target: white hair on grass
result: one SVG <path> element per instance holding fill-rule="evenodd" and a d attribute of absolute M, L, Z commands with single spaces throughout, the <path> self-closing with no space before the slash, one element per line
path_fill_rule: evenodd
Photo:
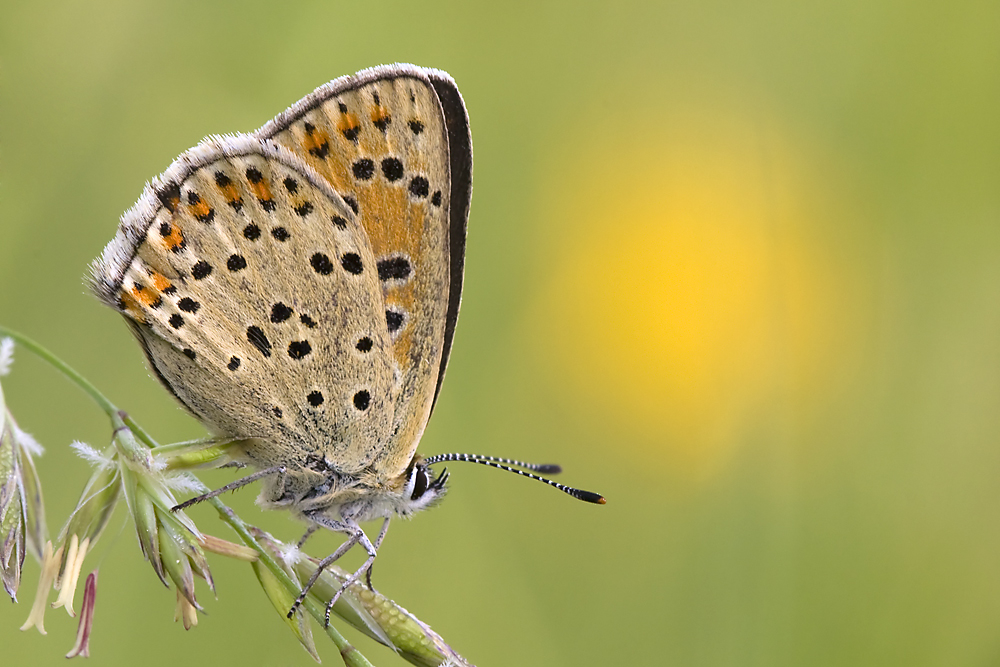
<path fill-rule="evenodd" d="M 168 461 L 164 459 L 166 458 L 155 456 L 156 455 L 147 457 L 147 461 L 150 466 L 150 470 L 154 472 L 162 472 L 169 466 Z"/>
<path fill-rule="evenodd" d="M 13 355 L 15 344 L 12 338 L 7 337 L 0 340 L 0 376 L 5 376 L 10 372 L 10 368 L 13 362 Z"/>
<path fill-rule="evenodd" d="M 39 444 L 35 438 L 28 433 L 24 431 L 11 419 L 11 424 L 15 441 L 25 450 L 30 454 L 36 456 L 41 456 L 45 449 Z"/>
<path fill-rule="evenodd" d="M 296 543 L 287 543 L 282 545 L 278 551 L 282 561 L 289 565 L 294 565 L 301 561 L 304 557 L 304 555 Z"/>
<path fill-rule="evenodd" d="M 73 441 L 70 445 L 71 449 L 82 459 L 98 470 L 111 468 L 114 464 L 110 457 L 106 456 L 95 448 L 81 441 Z"/>
<path fill-rule="evenodd" d="M 164 482 L 167 487 L 174 491 L 198 494 L 203 494 L 209 491 L 208 487 L 193 475 L 187 472 L 179 471 L 178 472 L 164 476 Z"/>

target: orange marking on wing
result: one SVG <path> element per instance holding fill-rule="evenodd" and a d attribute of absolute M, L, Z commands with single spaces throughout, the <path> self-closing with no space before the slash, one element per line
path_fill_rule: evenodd
<path fill-rule="evenodd" d="M 171 287 L 172 283 L 164 276 L 160 273 L 153 270 L 150 274 L 151 280 L 155 289 L 160 292 L 163 292 Z"/>
<path fill-rule="evenodd" d="M 184 238 L 180 228 L 176 225 L 171 225 L 170 233 L 166 236 L 162 236 L 164 242 L 168 250 L 176 252 L 184 246 Z"/>
<path fill-rule="evenodd" d="M 258 200 L 265 201 L 271 201 L 272 196 L 267 179 L 262 179 L 257 182 L 249 181 L 249 186 L 254 195 Z"/>
<path fill-rule="evenodd" d="M 378 258 L 401 252 L 409 256 L 414 266 L 415 275 L 403 285 L 383 285 L 383 291 L 387 306 L 396 306 L 406 313 L 408 320 L 393 342 L 394 353 L 397 359 L 407 360 L 412 343 L 413 318 L 422 316 L 416 309 L 416 293 L 418 284 L 423 278 L 417 274 L 422 270 L 421 243 L 426 217 L 423 207 L 410 202 L 405 189 L 374 179 L 369 186 L 366 201 L 368 205 L 363 215 L 363 220 L 374 254 Z"/>
<path fill-rule="evenodd" d="M 409 202 L 406 188 L 391 185 L 383 180 L 375 178 L 367 183 L 367 209 L 362 212 L 364 225 L 369 237 L 376 257 L 398 252 L 403 252 L 414 258 L 419 251 L 425 220 L 423 209 Z"/>
<path fill-rule="evenodd" d="M 316 142 L 315 137 L 320 134 L 327 136 L 326 132 L 318 132 L 314 130 L 312 134 L 303 131 L 297 139 L 294 130 L 290 129 L 275 136 L 274 140 L 300 157 L 304 158 L 328 183 L 332 183 L 337 188 L 341 185 L 336 181 L 333 173 L 330 169 L 330 165 L 336 163 L 336 156 L 328 152 L 324 155 L 324 159 L 317 159 L 315 152 L 319 148 L 313 148 L 314 152 L 310 152 L 310 147 L 315 146 Z M 320 141 L 320 146 L 324 145 Z"/>
<path fill-rule="evenodd" d="M 135 284 L 131 289 L 132 294 L 138 302 L 148 307 L 153 307 L 160 304 L 161 298 L 157 292 L 141 285 Z"/>
<path fill-rule="evenodd" d="M 391 118 L 391 116 L 388 111 L 381 107 L 375 107 L 372 112 L 371 119 L 374 124 L 378 125 L 379 123 Z"/>
<path fill-rule="evenodd" d="M 345 113 L 340 115 L 337 125 L 337 130 L 346 136 L 351 132 L 358 132 L 360 123 L 357 116 L 352 113 Z"/>
<path fill-rule="evenodd" d="M 306 159 L 326 181 L 334 185 L 335 189 L 342 190 L 345 183 L 344 177 L 333 171 L 333 167 L 337 167 L 337 172 L 344 172 L 341 159 L 332 153 L 328 154 L 326 159 L 317 160 L 315 155 L 309 152 L 308 147 L 312 145 L 310 135 L 304 132 L 297 134 L 297 130 L 290 129 L 275 136 L 274 140 L 297 155 Z M 315 129 L 311 136 L 318 134 Z"/>
<path fill-rule="evenodd" d="M 326 131 L 318 130 L 312 132 L 303 134 L 303 138 L 302 145 L 306 152 L 316 157 L 325 158 L 329 151 L 329 136 Z"/>
<path fill-rule="evenodd" d="M 232 181 L 228 181 L 226 184 L 221 186 L 217 184 L 217 186 L 229 204 L 235 203 L 241 197 L 236 186 Z"/>
<path fill-rule="evenodd" d="M 384 289 L 383 292 L 391 292 L 391 297 L 386 298 L 387 305 L 395 305 L 401 308 L 407 315 L 407 319 L 402 330 L 398 334 L 393 344 L 396 358 L 402 360 L 407 359 L 412 342 L 413 318 L 423 315 L 415 310 L 415 296 L 416 280 L 411 279 L 407 284 Z"/>
<path fill-rule="evenodd" d="M 200 220 L 208 217 L 211 212 L 211 208 L 205 200 L 200 199 L 197 203 L 189 206 L 189 210 L 196 218 Z"/>
<path fill-rule="evenodd" d="M 397 360 L 407 360 L 409 356 L 412 339 L 411 333 L 407 330 L 406 330 L 400 334 L 394 344 L 394 354 Z M 410 329 L 408 325 L 406 329 Z"/>
<path fill-rule="evenodd" d="M 393 353 L 396 359 L 405 367 L 411 362 L 409 358 L 415 317 L 420 317 L 421 313 L 414 313 L 412 281 L 410 285 L 398 287 L 392 291 L 391 295 L 386 296 L 385 301 L 387 309 L 395 307 L 405 313 L 405 318 L 402 329 L 395 333 L 395 337 L 392 341 Z"/>
<path fill-rule="evenodd" d="M 180 197 L 178 189 L 177 194 L 173 194 L 169 196 L 165 196 L 161 195 L 161 200 L 170 212 L 172 213 L 176 212 L 178 207 L 180 203 Z"/>
<path fill-rule="evenodd" d="M 140 324 L 145 324 L 146 322 L 140 303 L 136 299 L 129 291 L 122 289 L 119 294 L 121 304 L 127 315 Z"/>

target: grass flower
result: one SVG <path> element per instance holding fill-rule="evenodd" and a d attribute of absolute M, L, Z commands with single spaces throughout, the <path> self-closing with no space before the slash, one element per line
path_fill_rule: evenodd
<path fill-rule="evenodd" d="M 191 520 L 183 513 L 169 510 L 177 502 L 170 488 L 174 481 L 164 470 L 164 466 L 116 415 L 112 421 L 116 429 L 111 444 L 102 453 L 83 443 L 74 443 L 72 448 L 95 468 L 60 536 L 59 565 L 52 584 L 60 593 L 52 607 L 63 607 L 73 616 L 74 595 L 85 558 L 105 529 L 120 500 L 124 497 L 137 533 L 140 549 L 163 584 L 173 582 L 186 607 L 178 603 L 178 614 L 187 629 L 197 624 L 192 612 L 201 609 L 196 599 L 194 580 L 196 575 L 206 580 L 214 591 L 214 586 L 205 554 L 199 543 L 201 535 Z M 183 478 L 184 485 L 191 485 L 190 479 Z M 42 628 L 40 617 L 35 624 Z"/>
<path fill-rule="evenodd" d="M 124 497 L 135 526 L 141 550 L 162 582 L 168 586 L 168 579 L 173 582 L 178 592 L 193 609 L 201 610 L 195 595 L 194 576 L 202 577 L 214 592 L 214 584 L 206 557 L 200 543 L 201 533 L 184 512 L 174 512 L 170 509 L 178 503 L 171 490 L 172 480 L 165 471 L 162 462 L 154 456 L 149 448 L 141 443 L 124 423 L 119 415 L 112 420 L 116 428 L 112 444 L 114 451 L 112 458 Z M 190 613 L 186 611 L 180 616 L 191 621 Z M 184 485 L 190 485 L 191 479 L 182 476 Z"/>
<path fill-rule="evenodd" d="M 14 600 L 20 585 L 21 573 L 26 552 L 30 551 L 37 559 L 41 560 L 46 531 L 41 486 L 33 460 L 33 456 L 41 455 L 42 449 L 32 437 L 20 429 L 5 404 L 2 387 L 0 387 L 0 578 L 8 595 Z M 13 358 L 13 342 L 7 337 L 0 341 L 0 376 L 9 373 Z"/>
<path fill-rule="evenodd" d="M 66 659 L 79 656 L 89 657 L 89 642 L 93 624 L 93 619 L 96 600 L 97 574 L 96 570 L 87 577 L 84 589 L 84 596 L 75 644 L 73 648 L 66 655 Z"/>
<path fill-rule="evenodd" d="M 40 575 L 35 600 L 28 617 L 20 629 L 24 631 L 36 626 L 39 633 L 43 635 L 47 634 L 44 625 L 44 614 L 49 592 L 52 588 L 60 568 L 62 553 L 62 547 L 54 552 L 52 542 L 47 541 L 44 548 Z"/>

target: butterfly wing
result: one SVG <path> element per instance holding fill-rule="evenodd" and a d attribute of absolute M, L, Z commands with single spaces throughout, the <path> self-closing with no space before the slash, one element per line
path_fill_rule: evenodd
<path fill-rule="evenodd" d="M 338 470 L 352 473 L 368 466 L 385 450 L 399 391 L 374 254 L 366 232 L 341 197 L 298 158 L 276 145 L 251 137 L 216 137 L 188 151 L 146 189 L 140 201 L 124 217 L 117 236 L 92 267 L 92 288 L 104 302 L 120 311 L 131 324 L 157 376 L 186 408 L 211 428 L 229 436 L 262 440 L 247 452 L 258 466 L 303 465 L 312 457 L 335 463 Z"/>
<path fill-rule="evenodd" d="M 376 67 L 322 86 L 259 130 L 256 136 L 272 140 L 299 156 L 342 195 L 367 233 L 377 264 L 385 308 L 385 320 L 401 382 L 390 439 L 377 468 L 391 477 L 401 473 L 410 462 L 440 389 L 448 359 L 461 299 L 467 219 L 471 194 L 471 140 L 465 106 L 453 80 L 443 72 L 406 65 Z"/>

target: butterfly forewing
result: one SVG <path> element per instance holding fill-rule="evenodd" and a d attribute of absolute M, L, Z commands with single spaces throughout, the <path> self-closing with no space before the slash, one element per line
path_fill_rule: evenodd
<path fill-rule="evenodd" d="M 321 178 L 287 151 L 252 137 L 211 139 L 180 157 L 125 218 L 117 238 L 94 265 L 95 292 L 129 319 L 157 375 L 188 409 L 213 429 L 234 437 L 261 439 L 247 454 L 259 466 L 302 464 L 307 458 L 320 457 L 343 472 L 356 472 L 370 465 L 386 449 L 399 389 L 375 253 L 353 211 Z"/>
<path fill-rule="evenodd" d="M 409 463 L 430 413 L 449 347 L 461 284 L 461 257 L 455 282 L 451 250 L 453 232 L 449 216 L 452 192 L 448 127 L 438 94 L 424 72 L 413 69 L 384 69 L 337 81 L 317 90 L 263 128 L 257 135 L 272 139 L 302 158 L 340 193 L 366 231 L 374 254 L 385 308 L 384 323 L 401 377 L 390 441 L 377 468 L 388 476 L 399 474 Z M 464 253 L 464 214 L 462 210 L 461 249 Z M 462 107 L 462 126 L 468 135 Z"/>

